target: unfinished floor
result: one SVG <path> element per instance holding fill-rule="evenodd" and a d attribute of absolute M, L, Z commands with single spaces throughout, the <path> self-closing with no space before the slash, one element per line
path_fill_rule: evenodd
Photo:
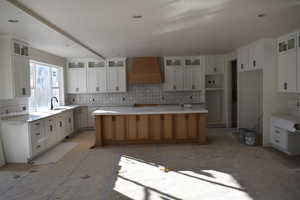
<path fill-rule="evenodd" d="M 89 149 L 93 143 L 93 132 L 84 132 L 69 140 L 81 143 L 57 163 L 42 166 L 22 165 L 8 165 L 0 169 L 0 199 L 7 200 L 18 199 L 22 200 L 59 199 L 77 200 L 90 199 L 110 200 L 119 199 L 136 199 L 147 200 L 158 199 L 162 200 L 171 199 L 202 199 L 257 200 L 295 200 L 300 199 L 300 157 L 290 158 L 270 148 L 250 147 L 238 144 L 237 138 L 231 134 L 232 130 L 220 129 L 209 129 L 210 145 L 149 145 L 127 146 L 108 146 L 103 148 Z"/>

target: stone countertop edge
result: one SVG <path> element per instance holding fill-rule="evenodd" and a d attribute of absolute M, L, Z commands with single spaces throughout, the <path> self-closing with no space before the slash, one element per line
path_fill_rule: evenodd
<path fill-rule="evenodd" d="M 61 114 L 68 111 L 73 110 L 80 107 L 84 107 L 85 106 L 77 105 L 68 105 L 64 106 L 58 106 L 58 108 L 64 107 L 68 107 L 66 109 L 62 110 L 57 110 L 57 112 L 55 113 L 51 113 L 46 111 L 36 112 L 31 112 L 27 114 L 21 115 L 12 116 L 8 117 L 3 117 L 1 120 L 1 121 L 6 122 L 16 122 L 29 123 L 44 119 L 56 116 L 57 115 Z M 39 116 L 38 114 L 44 114 Z M 32 117 L 33 116 L 35 117 Z"/>
<path fill-rule="evenodd" d="M 191 108 L 187 108 L 176 106 L 172 107 L 162 106 L 156 106 L 152 107 L 144 107 L 124 108 L 120 107 L 116 108 L 108 108 L 101 110 L 97 110 L 92 113 L 94 116 L 103 115 L 143 115 L 168 114 L 183 114 L 208 113 L 208 110 L 202 107 L 198 106 L 193 107 Z"/>

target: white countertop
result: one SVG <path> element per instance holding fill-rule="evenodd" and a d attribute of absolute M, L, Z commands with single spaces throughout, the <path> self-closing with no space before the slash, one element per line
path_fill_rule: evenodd
<path fill-rule="evenodd" d="M 69 106 L 61 106 L 54 108 L 57 110 L 43 110 L 36 112 L 30 112 L 29 114 L 12 116 L 2 118 L 2 121 L 17 122 L 22 122 L 24 123 L 31 122 L 43 119 L 54 116 L 60 114 L 69 110 L 75 109 L 79 107 L 81 107 L 77 105 L 73 105 Z"/>
<path fill-rule="evenodd" d="M 178 106 L 173 106 L 161 105 L 159 106 L 155 106 L 135 107 L 104 107 L 93 112 L 93 115 L 132 115 L 153 114 L 179 114 L 198 113 L 208 113 L 208 110 L 203 107 L 205 106 L 197 105 L 193 105 L 191 108 Z"/>

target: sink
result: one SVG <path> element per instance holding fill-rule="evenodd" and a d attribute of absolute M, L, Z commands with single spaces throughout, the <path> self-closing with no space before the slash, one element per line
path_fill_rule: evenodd
<path fill-rule="evenodd" d="M 59 111 L 68 109 L 66 108 L 54 108 L 53 110 Z"/>

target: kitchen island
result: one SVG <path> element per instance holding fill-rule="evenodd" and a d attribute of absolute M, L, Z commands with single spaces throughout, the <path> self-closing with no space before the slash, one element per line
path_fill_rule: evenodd
<path fill-rule="evenodd" d="M 96 129 L 95 146 L 101 146 L 109 144 L 146 144 L 151 143 L 155 144 L 162 143 L 192 143 L 205 144 L 207 141 L 207 117 L 208 111 L 199 105 L 188 108 L 189 107 L 173 106 L 156 106 L 134 107 L 114 107 L 104 108 L 94 111 Z"/>

